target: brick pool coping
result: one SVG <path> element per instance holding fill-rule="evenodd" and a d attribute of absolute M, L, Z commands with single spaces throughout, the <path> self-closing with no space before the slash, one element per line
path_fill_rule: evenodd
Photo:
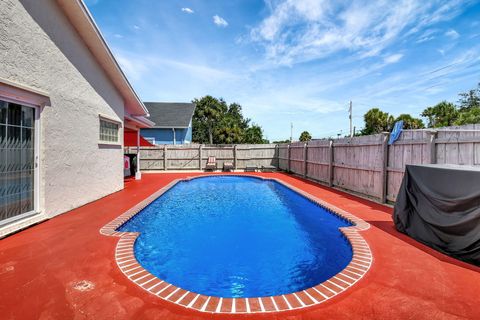
<path fill-rule="evenodd" d="M 119 268 L 128 279 L 146 291 L 157 296 L 162 299 L 183 307 L 203 312 L 227 314 L 246 314 L 276 312 L 300 309 L 315 306 L 329 300 L 345 291 L 361 279 L 371 267 L 373 261 L 373 257 L 368 244 L 358 232 L 369 229 L 370 225 L 361 219 L 277 178 L 268 178 L 256 175 L 222 174 L 216 174 L 210 176 L 232 176 L 251 177 L 263 180 L 275 181 L 300 194 L 330 212 L 354 224 L 353 226 L 339 228 L 341 232 L 351 244 L 353 251 L 352 260 L 344 269 L 329 279 L 313 287 L 292 293 L 275 296 L 247 298 L 224 298 L 204 295 L 185 290 L 158 278 L 143 268 L 136 259 L 134 253 L 134 244 L 140 233 L 136 232 L 120 232 L 115 230 L 179 182 L 200 178 L 209 176 L 197 176 L 174 180 L 148 197 L 101 228 L 100 233 L 107 236 L 120 237 L 115 250 L 115 259 Z"/>

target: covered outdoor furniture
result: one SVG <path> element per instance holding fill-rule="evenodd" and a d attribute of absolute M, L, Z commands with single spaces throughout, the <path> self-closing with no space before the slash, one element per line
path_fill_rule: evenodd
<path fill-rule="evenodd" d="M 398 230 L 427 245 L 444 253 L 473 264 L 480 265 L 480 167 L 453 165 L 407 165 L 404 177 L 399 191 L 394 210 L 394 223 Z"/>
<path fill-rule="evenodd" d="M 217 165 L 216 158 L 213 156 L 209 156 L 205 167 L 205 170 L 209 170 L 213 171 L 217 169 Z"/>
<path fill-rule="evenodd" d="M 247 172 L 256 172 L 257 168 L 257 166 L 246 166 L 244 171 Z"/>
<path fill-rule="evenodd" d="M 268 166 L 262 166 L 261 169 L 262 172 L 272 172 L 276 171 L 276 167 L 274 166 L 266 165 Z"/>
<path fill-rule="evenodd" d="M 234 166 L 232 162 L 224 162 L 223 165 L 223 171 L 225 172 L 229 172 L 233 170 L 234 168 Z"/>

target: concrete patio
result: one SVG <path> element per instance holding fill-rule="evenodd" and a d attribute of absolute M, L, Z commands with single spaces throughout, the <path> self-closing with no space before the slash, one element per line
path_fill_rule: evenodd
<path fill-rule="evenodd" d="M 163 173 L 159 174 L 145 174 L 141 181 L 127 180 L 123 190 L 0 240 L 0 312 L 2 319 L 214 319 L 225 316 L 198 312 L 180 307 L 145 292 L 122 274 L 114 260 L 115 248 L 118 238 L 103 236 L 98 230 L 107 223 L 173 180 L 179 178 L 196 175 L 201 173 Z M 230 316 L 227 318 L 292 319 L 479 319 L 478 294 L 480 290 L 480 268 L 456 260 L 435 251 L 399 233 L 394 229 L 391 217 L 392 208 L 366 200 L 283 173 L 264 173 L 259 175 L 278 178 L 363 219 L 371 224 L 371 229 L 361 232 L 373 252 L 373 266 L 364 278 L 342 294 L 320 305 L 297 311 L 267 314 Z"/>

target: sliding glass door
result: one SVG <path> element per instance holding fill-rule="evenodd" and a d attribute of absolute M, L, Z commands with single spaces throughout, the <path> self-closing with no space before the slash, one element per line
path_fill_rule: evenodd
<path fill-rule="evenodd" d="M 16 219 L 26 214 L 34 212 L 35 158 L 35 108 L 5 101 L 0 100 L 0 225 Z"/>

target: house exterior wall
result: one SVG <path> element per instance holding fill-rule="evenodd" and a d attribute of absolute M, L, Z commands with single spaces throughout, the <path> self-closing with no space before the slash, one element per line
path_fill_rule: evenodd
<path fill-rule="evenodd" d="M 151 138 L 155 139 L 155 144 L 174 144 L 173 142 L 174 136 L 172 128 L 148 128 L 146 129 L 141 129 L 141 135 L 145 138 Z M 175 129 L 175 144 L 191 143 L 192 135 L 192 131 L 190 126 L 189 128 Z"/>
<path fill-rule="evenodd" d="M 184 138 L 185 143 L 191 143 L 192 141 L 192 127 L 190 123 L 190 127 L 187 128 L 187 131 L 185 135 L 185 140 Z"/>
<path fill-rule="evenodd" d="M 117 191 L 123 188 L 123 138 L 120 129 L 119 144 L 114 146 L 99 145 L 99 114 L 123 123 L 124 115 L 124 103 L 122 98 L 84 43 L 53 0 L 0 0 L 0 78 L 49 93 L 50 102 L 41 110 L 40 121 L 41 125 L 40 148 L 40 208 L 43 216 L 52 217 Z"/>

